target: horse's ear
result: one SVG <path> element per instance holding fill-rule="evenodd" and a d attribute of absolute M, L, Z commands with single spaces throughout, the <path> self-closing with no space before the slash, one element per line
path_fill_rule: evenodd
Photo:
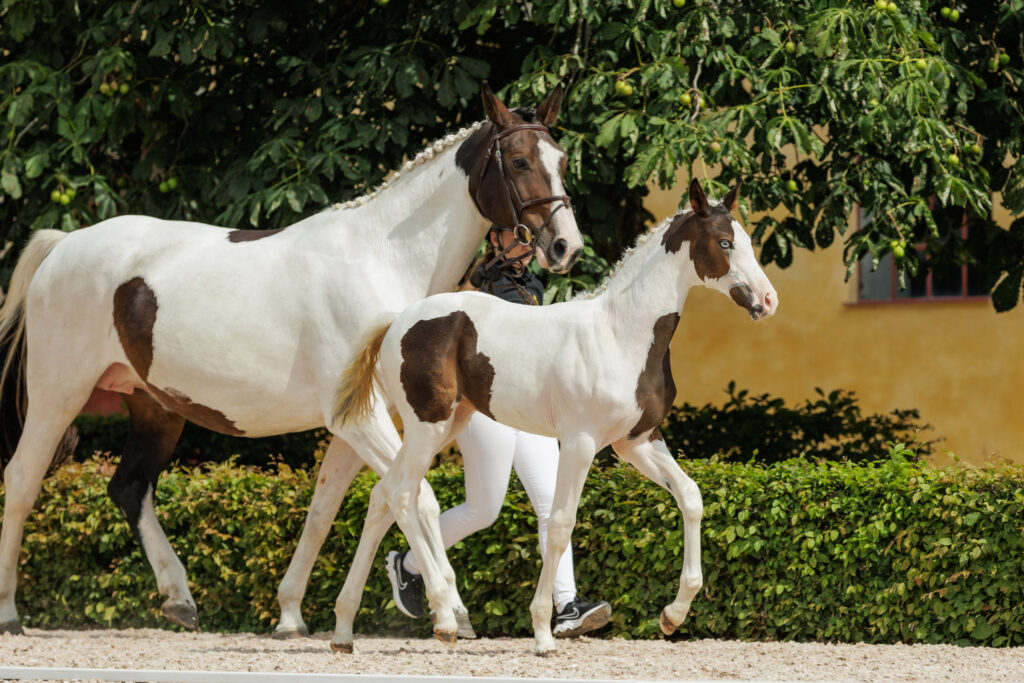
<path fill-rule="evenodd" d="M 741 184 L 739 180 L 730 192 L 724 198 L 722 203 L 726 210 L 731 212 L 735 208 Z"/>
<path fill-rule="evenodd" d="M 558 117 L 564 94 L 564 89 L 560 83 L 538 107 L 536 111 L 538 117 L 543 124 L 549 127 L 554 124 Z"/>
<path fill-rule="evenodd" d="M 508 109 L 491 90 L 486 80 L 482 82 L 481 93 L 484 110 L 489 120 L 495 124 L 500 128 L 508 127 L 514 124 L 514 118 Z"/>
<path fill-rule="evenodd" d="M 690 185 L 689 191 L 691 208 L 696 213 L 703 215 L 707 215 L 711 209 L 705 194 L 697 178 L 693 178 Z"/>

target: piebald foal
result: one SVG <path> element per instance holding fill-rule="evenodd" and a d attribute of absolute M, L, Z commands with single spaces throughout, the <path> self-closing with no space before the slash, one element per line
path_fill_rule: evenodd
<path fill-rule="evenodd" d="M 404 442 L 393 466 L 374 489 L 356 559 L 338 603 L 338 628 L 332 642 L 340 646 L 351 644 L 350 628 L 369 561 L 391 521 L 387 504 L 419 558 L 429 554 L 415 502 L 419 484 L 437 450 L 460 431 L 474 410 L 528 432 L 559 437 L 561 453 L 544 563 L 531 608 L 538 655 L 554 649 L 550 623 L 555 566 L 569 539 L 586 473 L 596 452 L 606 444 L 675 497 L 684 517 L 684 560 L 677 598 L 661 612 L 662 631 L 671 634 L 684 619 L 702 581 L 699 534 L 703 503 L 697 486 L 678 466 L 657 429 L 676 396 L 668 348 L 689 290 L 699 284 L 725 293 L 757 320 L 772 316 L 778 304 L 777 294 L 757 262 L 749 236 L 731 214 L 739 188 L 734 188 L 721 203 L 708 201 L 697 179 L 690 185 L 690 208 L 647 232 L 600 289 L 571 301 L 544 307 L 517 306 L 475 291 L 435 295 L 410 306 L 370 342 L 362 365 L 350 367 L 338 396 L 336 418 L 344 424 L 368 408 L 375 358 L 379 355 L 379 382 L 398 408 L 404 427 Z M 425 589 L 435 616 L 435 635 L 447 642 L 454 641 L 454 624 L 443 579 L 430 573 L 435 564 L 424 564 Z"/>

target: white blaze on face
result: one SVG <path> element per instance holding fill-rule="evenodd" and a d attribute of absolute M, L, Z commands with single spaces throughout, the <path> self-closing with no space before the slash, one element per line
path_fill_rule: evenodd
<path fill-rule="evenodd" d="M 541 140 L 539 144 L 540 158 L 544 171 L 547 174 L 551 189 L 551 196 L 559 197 L 566 195 L 561 174 L 561 161 L 565 157 L 565 153 L 555 145 L 546 140 Z M 583 247 L 582 237 L 579 232 L 574 213 L 570 207 L 565 207 L 556 212 L 552 221 L 555 234 L 554 240 L 563 239 L 567 242 L 566 256 L 574 254 Z M 557 207 L 557 202 L 550 202 L 548 211 Z M 538 260 L 542 258 L 540 251 L 538 251 Z M 546 265 L 542 260 L 541 265 Z"/>
<path fill-rule="evenodd" d="M 740 223 L 733 218 L 732 225 L 734 233 L 732 260 L 732 270 L 742 281 L 750 287 L 756 299 L 764 308 L 766 317 L 772 316 L 778 304 L 778 295 L 757 260 L 750 237 Z"/>

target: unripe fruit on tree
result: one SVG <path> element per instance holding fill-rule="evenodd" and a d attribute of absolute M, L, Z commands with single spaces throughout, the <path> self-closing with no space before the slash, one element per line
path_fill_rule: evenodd
<path fill-rule="evenodd" d="M 709 144 L 709 148 L 713 153 L 717 153 L 721 151 L 721 144 L 717 141 L 713 141 Z"/>
<path fill-rule="evenodd" d="M 66 195 L 71 199 L 73 199 L 76 195 L 76 191 L 72 188 L 68 188 L 65 192 Z"/>
<path fill-rule="evenodd" d="M 879 100 L 876 98 L 871 98 L 869 101 L 869 105 L 873 108 L 879 106 Z"/>
<path fill-rule="evenodd" d="M 692 96 L 688 93 L 683 93 L 680 97 L 680 103 L 684 106 L 689 107 L 692 103 Z"/>
<path fill-rule="evenodd" d="M 888 3 L 888 0 L 875 0 L 875 6 L 878 11 L 886 11 Z"/>
<path fill-rule="evenodd" d="M 967 148 L 970 153 L 977 155 L 981 155 L 983 151 L 981 146 L 977 143 L 972 143 Z"/>
<path fill-rule="evenodd" d="M 918 58 L 915 62 L 915 66 L 919 71 L 923 71 L 927 70 L 928 66 L 927 61 L 923 58 Z"/>
<path fill-rule="evenodd" d="M 992 57 L 988 62 L 988 68 L 990 71 L 994 71 L 998 70 L 999 66 L 999 61 L 997 57 Z"/>
<path fill-rule="evenodd" d="M 124 95 L 128 93 L 130 89 L 129 85 L 126 83 L 122 83 L 119 87 L 119 91 L 121 95 Z"/>
<path fill-rule="evenodd" d="M 792 179 L 788 179 L 785 184 L 785 187 L 788 192 L 796 192 L 798 189 L 798 185 L 796 181 Z"/>
<path fill-rule="evenodd" d="M 167 193 L 170 189 L 168 184 L 167 181 L 161 181 L 158 186 L 158 190 L 162 193 Z"/>
<path fill-rule="evenodd" d="M 890 13 L 895 13 L 898 11 L 898 7 L 895 2 L 889 1 L 886 6 L 886 11 Z"/>
<path fill-rule="evenodd" d="M 55 203 L 59 202 L 62 194 L 59 189 L 54 189 L 50 195 L 51 200 Z"/>
<path fill-rule="evenodd" d="M 174 190 L 178 187 L 178 182 L 176 178 L 173 177 L 166 180 L 169 190 Z"/>
<path fill-rule="evenodd" d="M 948 163 L 953 166 L 957 166 L 961 163 L 959 158 L 956 154 L 950 153 L 947 158 Z"/>
<path fill-rule="evenodd" d="M 69 204 L 72 198 L 65 193 L 62 193 L 59 198 L 59 203 L 65 206 Z"/>
<path fill-rule="evenodd" d="M 109 87 L 112 94 L 117 92 L 119 87 L 119 85 L 117 81 L 113 80 L 109 82 Z"/>
<path fill-rule="evenodd" d="M 1008 64 L 1010 60 L 1009 54 L 1003 52 L 999 54 L 998 60 L 1000 65 L 1004 66 Z"/>
<path fill-rule="evenodd" d="M 905 255 L 905 247 L 900 244 L 895 244 L 897 245 L 892 247 L 892 252 L 894 256 L 898 259 L 902 259 Z"/>
<path fill-rule="evenodd" d="M 796 47 L 795 43 L 792 41 L 788 41 L 784 44 L 784 48 L 787 53 L 791 54 L 795 53 Z"/>
<path fill-rule="evenodd" d="M 959 19 L 960 15 L 959 11 L 955 9 L 951 9 L 948 18 L 952 23 L 956 23 Z"/>
<path fill-rule="evenodd" d="M 99 90 L 102 94 L 106 95 L 110 93 L 110 85 L 105 82 L 100 84 L 99 89 Z"/>
<path fill-rule="evenodd" d="M 673 5 L 678 8 L 685 6 L 686 2 L 686 0 L 673 0 Z"/>
<path fill-rule="evenodd" d="M 943 7 L 940 11 L 940 15 L 944 18 L 948 19 L 951 11 L 952 10 L 948 7 Z"/>

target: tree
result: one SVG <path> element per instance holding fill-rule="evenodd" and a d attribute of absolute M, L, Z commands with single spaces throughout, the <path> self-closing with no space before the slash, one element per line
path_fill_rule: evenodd
<path fill-rule="evenodd" d="M 752 224 L 763 262 L 789 266 L 796 248 L 826 248 L 840 235 L 850 271 L 864 255 L 876 260 L 893 250 L 902 275 L 944 260 L 982 262 L 990 276 L 996 310 L 1015 307 L 1024 277 L 1024 218 L 1003 229 L 991 221 L 991 191 L 999 191 L 1014 216 L 1024 213 L 1024 115 L 1022 104 L 1024 0 L 1007 0 L 980 8 L 942 2 L 732 2 L 721 0 L 467 0 L 249 4 L 231 0 L 74 3 L 55 0 L 7 0 L 0 12 L 0 105 L 7 142 L 0 154 L 0 228 L 5 239 L 20 242 L 34 229 L 57 226 L 70 230 L 124 211 L 199 220 L 233 226 L 277 227 L 369 189 L 426 141 L 481 117 L 477 89 L 485 77 L 512 103 L 534 103 L 558 81 L 570 87 L 557 135 L 569 155 L 568 188 L 589 241 L 586 261 L 574 276 L 548 281 L 553 294 L 593 282 L 651 218 L 641 205 L 649 180 L 669 186 L 681 165 L 704 177 L 710 163 L 722 162 L 722 175 L 708 182 L 716 190 L 742 179 L 746 213 L 783 207 L 789 215 L 780 221 L 766 216 Z M 876 218 L 864 230 L 848 232 L 848 217 L 856 203 Z M 924 241 L 928 260 L 919 263 L 900 241 Z M 956 212 L 958 206 L 970 225 L 969 240 L 960 239 Z M 2 260 L 8 277 L 15 249 Z M 785 151 L 797 154 L 796 166 L 787 165 Z"/>

